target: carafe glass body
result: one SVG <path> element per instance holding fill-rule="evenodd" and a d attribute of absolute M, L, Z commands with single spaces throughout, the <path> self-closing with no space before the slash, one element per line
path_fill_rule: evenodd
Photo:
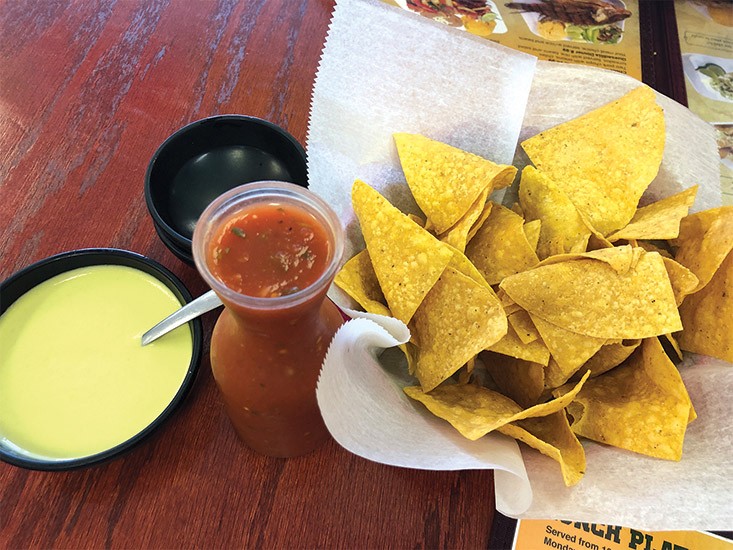
<path fill-rule="evenodd" d="M 227 413 L 239 437 L 254 450 L 268 456 L 291 457 L 308 453 L 326 441 L 329 435 L 321 417 L 316 398 L 316 386 L 320 368 L 333 336 L 343 322 L 342 312 L 325 296 L 340 264 L 343 247 L 343 232 L 338 218 L 323 200 L 305 188 L 281 182 L 262 182 L 241 186 L 217 198 L 203 213 L 196 226 L 193 241 L 194 260 L 202 277 L 220 297 L 225 307 L 216 323 L 211 339 L 210 352 L 212 370 Z M 275 297 L 254 297 L 234 291 L 215 276 L 210 265 L 212 240 L 220 226 L 238 212 L 259 203 L 291 205 L 305 210 L 321 225 L 328 240 L 328 259 L 325 269 L 314 283 L 295 292 Z"/>

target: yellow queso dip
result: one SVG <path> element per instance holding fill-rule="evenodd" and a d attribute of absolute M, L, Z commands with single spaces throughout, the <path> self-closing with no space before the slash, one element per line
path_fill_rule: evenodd
<path fill-rule="evenodd" d="M 181 305 L 172 292 L 155 277 L 137 269 L 116 265 L 98 265 L 68 271 L 43 282 L 23 295 L 0 316 L 0 444 L 32 457 L 67 459 L 87 456 L 112 448 L 134 436 L 156 419 L 171 401 L 181 386 L 191 361 L 193 347 L 190 327 L 183 326 L 143 348 L 140 339 L 142 334 Z"/>

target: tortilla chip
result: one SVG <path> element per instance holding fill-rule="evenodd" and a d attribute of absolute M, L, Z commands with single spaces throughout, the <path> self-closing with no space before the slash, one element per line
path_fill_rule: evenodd
<path fill-rule="evenodd" d="M 457 379 L 456 383 L 461 385 L 471 383 L 473 368 L 469 366 L 473 363 L 467 363 L 465 366 L 457 371 Z"/>
<path fill-rule="evenodd" d="M 550 258 L 555 256 L 564 254 L 566 250 L 565 249 L 565 241 L 563 236 L 557 236 L 544 243 L 544 248 L 541 252 L 545 258 Z"/>
<path fill-rule="evenodd" d="M 586 379 L 582 379 L 572 390 L 560 397 L 525 409 L 509 398 L 489 389 L 471 384 L 462 385 L 450 384 L 441 385 L 428 393 L 416 386 L 404 388 L 405 393 L 411 398 L 421 402 L 435 415 L 449 422 L 467 439 L 476 440 L 504 425 L 524 419 L 548 415 L 563 410 L 581 389 Z"/>
<path fill-rule="evenodd" d="M 697 290 L 701 289 L 709 282 L 720 265 L 733 248 L 733 206 L 725 206 L 689 215 L 681 220 L 679 237 L 672 242 L 677 248 L 675 255 L 675 260 L 692 271 L 699 279 Z"/>
<path fill-rule="evenodd" d="M 444 233 L 440 235 L 440 240 L 463 252 L 469 239 L 468 234 L 484 211 L 486 202 L 488 197 L 489 188 L 487 187 L 479 196 L 474 203 L 464 215 L 449 229 Z"/>
<path fill-rule="evenodd" d="M 365 249 L 354 256 L 344 264 L 334 279 L 334 283 L 358 303 L 366 312 L 389 316 L 391 315 L 375 273 L 367 250 Z"/>
<path fill-rule="evenodd" d="M 641 240 L 636 241 L 636 246 L 641 248 L 648 252 L 655 252 L 659 253 L 663 257 L 672 259 L 673 257 L 668 247 L 663 248 L 660 244 L 665 244 L 658 241 L 654 242 L 647 241 Z"/>
<path fill-rule="evenodd" d="M 658 337 L 663 348 L 668 357 L 673 358 L 673 357 L 680 361 L 683 361 L 683 354 L 675 337 L 670 334 L 666 334 L 661 337 Z M 690 400 L 690 414 L 688 420 L 688 424 L 697 418 L 697 414 Z"/>
<path fill-rule="evenodd" d="M 545 376 L 547 387 L 554 388 L 563 384 L 589 359 L 608 341 L 604 338 L 595 338 L 572 332 L 549 323 L 540 318 L 532 316 L 533 321 L 552 357 L 548 365 Z"/>
<path fill-rule="evenodd" d="M 547 264 L 508 277 L 501 282 L 500 287 L 518 304 L 532 315 L 569 331 L 597 338 L 614 339 L 637 339 L 681 330 L 681 324 L 673 292 L 662 257 L 655 253 L 642 253 L 635 265 L 625 273 L 619 273 L 608 263 L 595 259 L 585 258 Z"/>
<path fill-rule="evenodd" d="M 414 375 L 416 368 L 417 347 L 413 342 L 409 341 L 399 346 L 400 350 L 404 353 L 406 360 L 409 374 Z"/>
<path fill-rule="evenodd" d="M 519 197 L 526 220 L 541 220 L 540 238 L 537 247 L 537 255 L 541 260 L 557 253 L 568 252 L 582 244 L 583 250 L 590 235 L 590 231 L 579 214 L 575 206 L 563 190 L 546 175 L 531 166 L 527 166 L 522 172 L 519 189 Z"/>
<path fill-rule="evenodd" d="M 538 339 L 540 335 L 530 315 L 524 310 L 519 310 L 508 316 L 508 320 L 522 342 L 526 344 L 534 341 Z"/>
<path fill-rule="evenodd" d="M 673 360 L 680 361 L 684 359 L 683 353 L 676 338 L 671 334 L 665 334 L 660 338 L 660 342 L 661 342 L 665 350 L 668 354 Z"/>
<path fill-rule="evenodd" d="M 352 187 L 352 200 L 355 212 L 360 224 L 373 267 L 388 306 L 394 317 L 407 324 L 454 255 L 450 247 L 439 241 L 393 206 L 375 190 L 357 179 Z"/>
<path fill-rule="evenodd" d="M 638 209 L 629 224 L 607 237 L 611 243 L 623 239 L 639 239 L 656 240 L 673 239 L 679 235 L 680 223 L 681 219 L 687 216 L 689 209 L 694 202 L 698 187 L 697 185 L 686 190 Z"/>
<path fill-rule="evenodd" d="M 615 270 L 618 274 L 625 274 L 636 265 L 640 257 L 644 254 L 644 250 L 640 248 L 627 245 L 616 247 L 599 249 L 581 253 L 569 253 L 556 255 L 542 261 L 539 265 L 547 265 L 577 259 L 593 259 L 605 262 Z"/>
<path fill-rule="evenodd" d="M 590 251 L 595 250 L 606 248 L 612 248 L 615 246 L 607 240 L 603 235 L 593 228 L 589 226 L 591 233 L 587 245 L 586 250 Z"/>
<path fill-rule="evenodd" d="M 540 338 L 530 342 L 523 342 L 513 327 L 509 323 L 506 335 L 497 342 L 488 347 L 487 350 L 512 357 L 544 365 L 547 365 L 550 358 L 550 352 Z"/>
<path fill-rule="evenodd" d="M 592 357 L 571 377 L 571 381 L 576 380 L 583 376 L 586 372 L 591 371 L 591 378 L 597 377 L 619 365 L 631 355 L 641 343 L 640 339 L 634 340 L 623 340 L 619 342 L 611 342 L 601 347 L 596 354 Z"/>
<path fill-rule="evenodd" d="M 559 125 L 524 141 L 521 145 L 536 168 L 554 180 L 589 221 L 601 234 L 606 235 L 623 227 L 631 220 L 643 193 L 658 173 L 665 144 L 665 123 L 663 111 L 656 103 L 655 93 L 650 87 L 640 86 L 619 99 L 575 119 Z"/>
<path fill-rule="evenodd" d="M 463 253 L 456 249 L 452 249 L 453 255 L 449 264 L 450 267 L 474 280 L 476 282 L 487 289 L 491 290 L 492 294 L 495 294 L 491 286 L 487 282 L 478 270 Z"/>
<path fill-rule="evenodd" d="M 539 218 L 528 222 L 525 222 L 523 227 L 527 240 L 530 245 L 535 251 L 537 254 L 537 245 L 538 247 L 541 231 L 542 222 Z"/>
<path fill-rule="evenodd" d="M 591 234 L 588 234 L 585 238 L 578 241 L 572 246 L 571 245 L 569 253 L 582 253 L 589 250 L 588 245 L 590 241 Z"/>
<path fill-rule="evenodd" d="M 573 418 L 571 428 L 577 435 L 649 456 L 670 460 L 680 460 L 691 404 L 686 390 L 677 370 L 664 352 L 657 338 L 644 339 L 639 350 L 631 356 L 627 362 L 599 377 L 588 380 L 568 408 L 568 412 Z M 558 388 L 554 395 L 562 395 L 571 385 Z"/>
<path fill-rule="evenodd" d="M 466 248 L 466 255 L 482 274 L 488 283 L 492 285 L 501 282 L 506 276 L 521 272 L 536 265 L 539 261 L 524 232 L 524 219 L 510 210 L 498 204 L 494 204 L 488 217 Z"/>
<path fill-rule="evenodd" d="M 512 182 L 517 171 L 515 167 L 506 165 L 498 165 L 481 157 L 417 134 L 395 133 L 394 137 L 401 165 L 407 182 L 417 203 L 439 235 L 456 223 L 469 209 L 483 191 L 504 188 Z"/>
<path fill-rule="evenodd" d="M 425 392 L 429 391 L 451 376 L 479 352 L 502 338 L 507 332 L 507 320 L 500 303 L 493 291 L 481 285 L 448 266 L 415 314 L 411 326 L 418 345 L 415 374 Z"/>
<path fill-rule="evenodd" d="M 490 214 L 494 203 L 488 200 L 484 205 L 483 210 L 480 215 L 471 228 L 468 233 L 467 238 L 467 243 L 472 239 L 481 227 Z"/>
<path fill-rule="evenodd" d="M 481 352 L 480 357 L 499 392 L 510 398 L 521 406 L 526 408 L 537 404 L 544 391 L 545 386 L 544 379 L 544 365 L 492 352 Z"/>
<path fill-rule="evenodd" d="M 733 253 L 731 251 L 707 284 L 700 290 L 686 297 L 680 308 L 680 313 L 684 330 L 676 335 L 680 347 L 684 350 L 711 356 L 733 363 Z"/>
<path fill-rule="evenodd" d="M 472 374 L 475 369 L 476 360 L 476 356 L 473 356 L 466 364 L 466 371 L 470 374 L 471 372 Z"/>
<path fill-rule="evenodd" d="M 542 417 L 525 419 L 512 424 L 508 424 L 499 428 L 500 432 L 521 441 L 560 463 L 564 484 L 569 487 L 578 483 L 584 475 L 586 466 L 585 452 L 583 446 L 572 431 L 566 414 L 564 410 Z"/>
<path fill-rule="evenodd" d="M 512 300 L 502 289 L 498 289 L 497 293 L 496 293 L 504 309 L 506 314 L 509 315 L 521 309 L 521 307 Z"/>
<path fill-rule="evenodd" d="M 678 262 L 670 258 L 664 257 L 664 262 L 673 290 L 675 296 L 675 300 L 678 306 L 681 304 L 686 296 L 696 291 L 699 283 L 699 280 L 695 274 Z"/>
<path fill-rule="evenodd" d="M 671 395 L 678 395 L 690 408 L 690 413 L 687 418 L 688 423 L 696 416 L 690 396 L 678 370 L 670 360 L 663 347 L 659 338 L 653 338 L 642 341 L 642 346 L 648 348 L 642 352 L 647 353 L 653 358 L 654 368 L 647 373 L 654 381 L 658 386 Z M 649 365 L 645 363 L 645 368 L 650 369 Z"/>
<path fill-rule="evenodd" d="M 418 216 L 414 214 L 410 213 L 406 215 L 408 218 L 417 224 L 421 227 L 425 228 L 426 222 L 426 220 L 425 220 L 419 216 Z"/>

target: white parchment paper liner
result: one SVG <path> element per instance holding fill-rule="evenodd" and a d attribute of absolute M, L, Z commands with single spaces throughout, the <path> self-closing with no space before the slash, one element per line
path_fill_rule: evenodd
<path fill-rule="evenodd" d="M 419 212 L 405 184 L 392 139 L 393 132 L 418 132 L 502 163 L 512 163 L 521 168 L 527 161 L 518 145 L 519 141 L 617 98 L 641 83 L 627 76 L 598 69 L 545 62 L 372 0 L 340 0 L 336 6 L 315 83 L 307 141 L 310 187 L 335 207 L 347 229 L 347 258 L 364 246 L 351 206 L 350 193 L 354 179 L 363 179 L 405 212 Z M 512 517 L 565 519 L 622 525 L 649 530 L 690 529 L 730 529 L 733 522 L 731 454 L 733 450 L 733 369 L 729 363 L 691 354 L 680 369 L 700 418 L 689 426 L 681 463 L 653 459 L 586 441 L 587 474 L 578 486 L 565 488 L 557 463 L 496 433 L 472 443 L 403 395 L 401 387 L 411 383 L 396 345 L 410 338 L 406 327 L 397 320 L 350 311 L 356 318 L 342 327 L 332 344 L 322 370 L 317 393 L 323 417 L 335 440 L 348 450 L 367 459 L 400 467 L 439 470 L 486 468 L 495 470 L 496 509 Z M 665 111 L 667 141 L 661 170 L 641 202 L 648 202 L 698 183 L 701 187 L 693 211 L 721 204 L 717 151 L 712 128 L 671 99 L 658 95 L 658 101 Z M 344 308 L 354 304 L 335 289 L 331 297 Z M 502 200 L 511 202 L 512 188 Z"/>

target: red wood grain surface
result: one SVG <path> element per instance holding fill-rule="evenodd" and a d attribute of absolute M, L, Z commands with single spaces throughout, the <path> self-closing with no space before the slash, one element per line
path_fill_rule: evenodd
<path fill-rule="evenodd" d="M 334 1 L 321 0 L 0 0 L 0 279 L 50 254 L 83 247 L 119 247 L 142 253 L 166 265 L 182 279 L 195 296 L 207 290 L 195 270 L 176 259 L 157 238 L 143 201 L 143 180 L 148 161 L 162 140 L 187 122 L 218 113 L 243 113 L 265 118 L 285 127 L 302 142 L 305 138 L 311 89 Z M 493 479 L 490 471 L 428 472 L 402 469 L 371 463 L 347 452 L 333 442 L 307 457 L 287 460 L 259 457 L 238 441 L 222 411 L 206 355 L 198 378 L 184 406 L 153 436 L 121 458 L 91 469 L 60 473 L 34 472 L 0 463 L 0 548 L 325 548 L 487 548 L 494 508 Z M 213 325 L 215 313 L 203 318 L 207 334 Z"/>

